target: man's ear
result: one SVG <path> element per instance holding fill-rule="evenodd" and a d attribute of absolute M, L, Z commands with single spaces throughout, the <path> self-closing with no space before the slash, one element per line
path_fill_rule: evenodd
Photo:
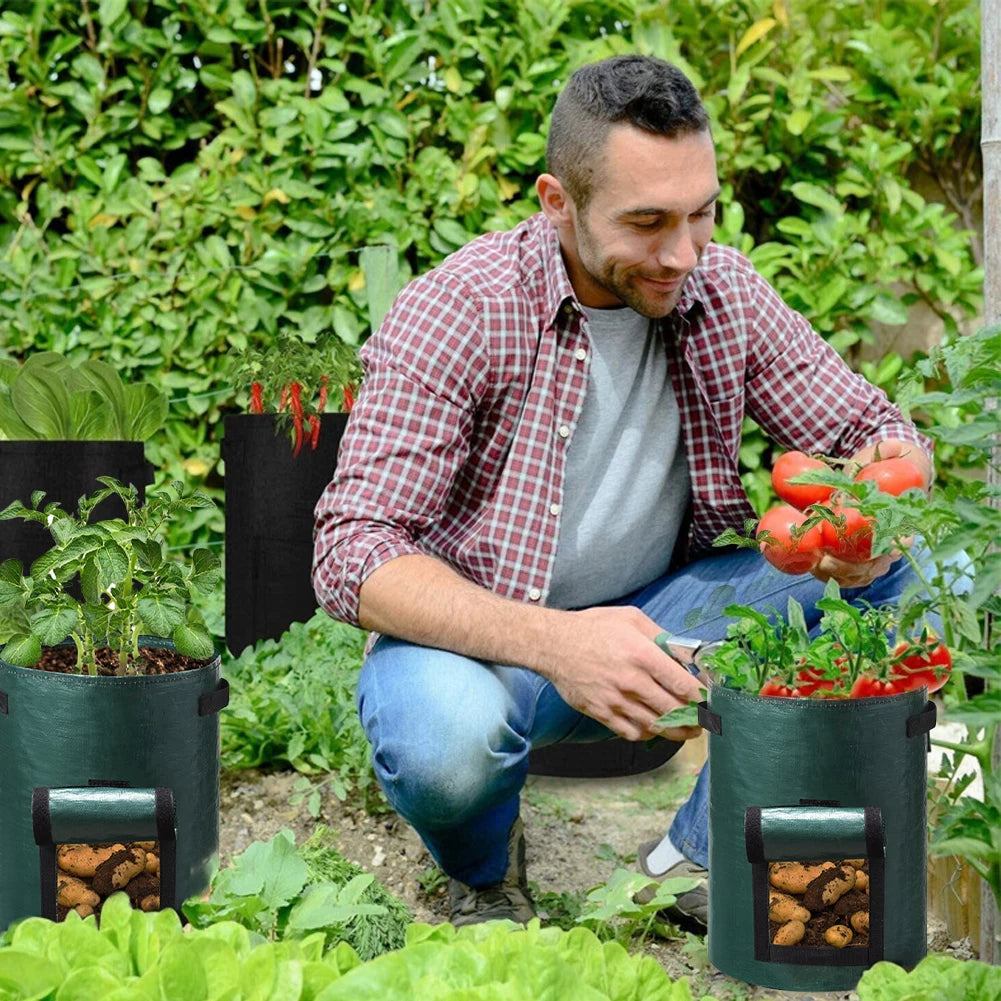
<path fill-rule="evenodd" d="M 542 210 L 549 220 L 555 227 L 560 228 L 572 221 L 572 200 L 559 180 L 552 174 L 544 173 L 537 178 L 536 189 Z"/>

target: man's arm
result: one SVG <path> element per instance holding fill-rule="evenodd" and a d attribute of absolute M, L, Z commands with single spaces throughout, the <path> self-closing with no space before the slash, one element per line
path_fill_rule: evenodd
<path fill-rule="evenodd" d="M 657 729 L 652 725 L 665 712 L 699 698 L 699 683 L 690 673 L 663 653 L 652 641 L 663 630 L 636 607 L 599 607 L 571 612 L 546 608 L 502 598 L 460 576 L 439 560 L 423 554 L 409 554 L 380 565 L 363 583 L 360 591 L 359 620 L 364 628 L 486 661 L 530 668 L 550 680 L 570 705 L 601 722 L 625 739 L 638 740 L 657 735 L 686 740 L 698 734 L 698 728 Z"/>

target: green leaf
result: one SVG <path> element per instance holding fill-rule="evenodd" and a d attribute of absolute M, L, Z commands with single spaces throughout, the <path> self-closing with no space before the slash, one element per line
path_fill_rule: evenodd
<path fill-rule="evenodd" d="M 360 265 L 365 278 L 369 325 L 369 329 L 373 332 L 377 330 L 400 288 L 397 249 L 391 246 L 365 246 L 360 252 Z"/>
<path fill-rule="evenodd" d="M 64 979 L 64 974 L 57 964 L 48 958 L 14 948 L 5 948 L 0 951 L 0 997 L 15 999 L 22 1001 L 38 1001 L 51 995 L 57 989 Z"/>
<path fill-rule="evenodd" d="M 145 626 L 151 634 L 160 637 L 171 636 L 176 628 L 183 625 L 185 621 L 185 608 L 183 602 L 176 598 L 160 594 L 143 593 L 136 604 L 137 611 Z"/>
<path fill-rule="evenodd" d="M 117 440 L 126 438 L 125 430 L 126 418 L 125 391 L 121 377 L 116 369 L 108 363 L 95 359 L 86 359 L 74 370 L 69 380 L 70 389 L 92 389 L 108 404 Z"/>
<path fill-rule="evenodd" d="M 20 419 L 41 437 L 58 440 L 70 438 L 70 411 L 69 392 L 61 379 L 44 366 L 33 366 L 26 363 L 11 389 L 11 401 Z"/>
<path fill-rule="evenodd" d="M 42 648 L 41 642 L 37 636 L 23 634 L 12 637 L 4 647 L 0 658 L 15 666 L 29 667 L 35 664 L 41 656 Z"/>
<path fill-rule="evenodd" d="M 77 626 L 79 621 L 79 609 L 70 607 L 45 608 L 30 617 L 33 634 L 46 646 L 54 646 L 66 639 Z"/>
<path fill-rule="evenodd" d="M 96 551 L 95 557 L 103 590 L 108 590 L 125 580 L 130 574 L 130 559 L 123 547 L 109 539 L 103 546 Z"/>
<path fill-rule="evenodd" d="M 125 11 L 127 7 L 127 0 L 101 0 L 98 10 L 98 17 L 100 22 L 103 27 L 110 27 Z"/>
<path fill-rule="evenodd" d="M 173 643 L 178 652 L 186 656 L 200 659 L 212 657 L 215 652 L 213 640 L 207 630 L 195 627 L 187 623 L 183 623 L 174 629 L 172 636 Z"/>

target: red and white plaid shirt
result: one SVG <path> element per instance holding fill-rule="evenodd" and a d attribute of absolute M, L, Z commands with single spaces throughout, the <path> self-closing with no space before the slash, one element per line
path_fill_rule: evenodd
<path fill-rule="evenodd" d="M 563 495 L 565 458 L 584 404 L 590 354 L 585 322 L 565 269 L 556 232 L 541 213 L 508 231 L 481 236 L 400 292 L 384 323 L 360 350 L 366 375 L 341 445 L 335 477 L 317 503 L 313 577 L 318 604 L 334 617 L 356 625 L 360 587 L 369 574 L 394 557 L 418 552 L 435 555 L 469 579 L 504 597 L 544 603 L 550 584 Z M 738 475 L 738 453 L 744 416 L 751 417 L 782 447 L 844 457 L 875 441 L 892 437 L 929 447 L 883 393 L 855 374 L 798 313 L 788 307 L 741 253 L 711 243 L 687 284 L 677 310 L 659 324 L 666 340 L 692 482 L 691 552 L 706 550 L 721 531 L 755 517 Z"/>

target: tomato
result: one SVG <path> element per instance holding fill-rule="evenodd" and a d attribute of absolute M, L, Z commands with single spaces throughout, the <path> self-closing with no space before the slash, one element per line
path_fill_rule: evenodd
<path fill-rule="evenodd" d="M 844 519 L 844 526 L 838 526 L 826 521 L 821 523 L 823 548 L 834 557 L 849 562 L 862 562 L 871 558 L 873 528 L 871 521 L 863 516 L 857 508 L 846 506 L 834 505 L 832 509 L 834 514 Z"/>
<path fill-rule="evenodd" d="M 771 679 L 764 684 L 759 691 L 759 695 L 765 696 L 789 698 L 795 698 L 802 697 L 802 693 L 798 688 L 794 688 L 775 679 Z"/>
<path fill-rule="evenodd" d="M 761 541 L 759 547 L 766 560 L 782 572 L 793 574 L 809 573 L 822 554 L 823 540 L 822 527 L 819 523 L 804 531 L 801 526 L 808 516 L 791 505 L 783 504 L 772 508 L 763 515 L 758 524 L 755 535 L 759 538 L 765 530 L 771 534 Z"/>
<path fill-rule="evenodd" d="M 874 480 L 880 491 L 896 496 L 915 488 L 924 490 L 926 485 L 924 475 L 916 465 L 904 457 L 893 457 L 873 462 L 863 468 L 855 477 L 856 481 Z"/>
<path fill-rule="evenodd" d="M 896 695 L 909 690 L 907 686 L 907 682 L 901 679 L 882 680 L 871 675 L 863 673 L 857 678 L 850 691 L 850 698 L 863 698 Z"/>
<path fill-rule="evenodd" d="M 819 691 L 833 691 L 836 681 L 832 678 L 825 678 L 822 671 L 816 668 L 806 667 L 797 672 L 795 683 L 796 691 L 804 697 L 808 697 Z"/>
<path fill-rule="evenodd" d="M 894 650 L 894 663 L 891 669 L 891 677 L 906 684 L 906 690 L 912 690 L 925 686 L 930 694 L 943 687 L 947 681 L 952 667 L 951 653 L 943 643 L 937 641 L 929 650 L 902 640 Z M 907 656 L 908 651 L 916 648 L 916 652 Z"/>
<path fill-rule="evenodd" d="M 819 485 L 795 484 L 787 482 L 792 478 L 811 470 L 824 470 L 829 467 L 822 461 L 811 457 L 800 451 L 790 451 L 779 456 L 772 469 L 771 480 L 773 488 L 781 500 L 803 511 L 812 504 L 822 504 L 827 502 L 833 493 L 833 488 Z"/>

